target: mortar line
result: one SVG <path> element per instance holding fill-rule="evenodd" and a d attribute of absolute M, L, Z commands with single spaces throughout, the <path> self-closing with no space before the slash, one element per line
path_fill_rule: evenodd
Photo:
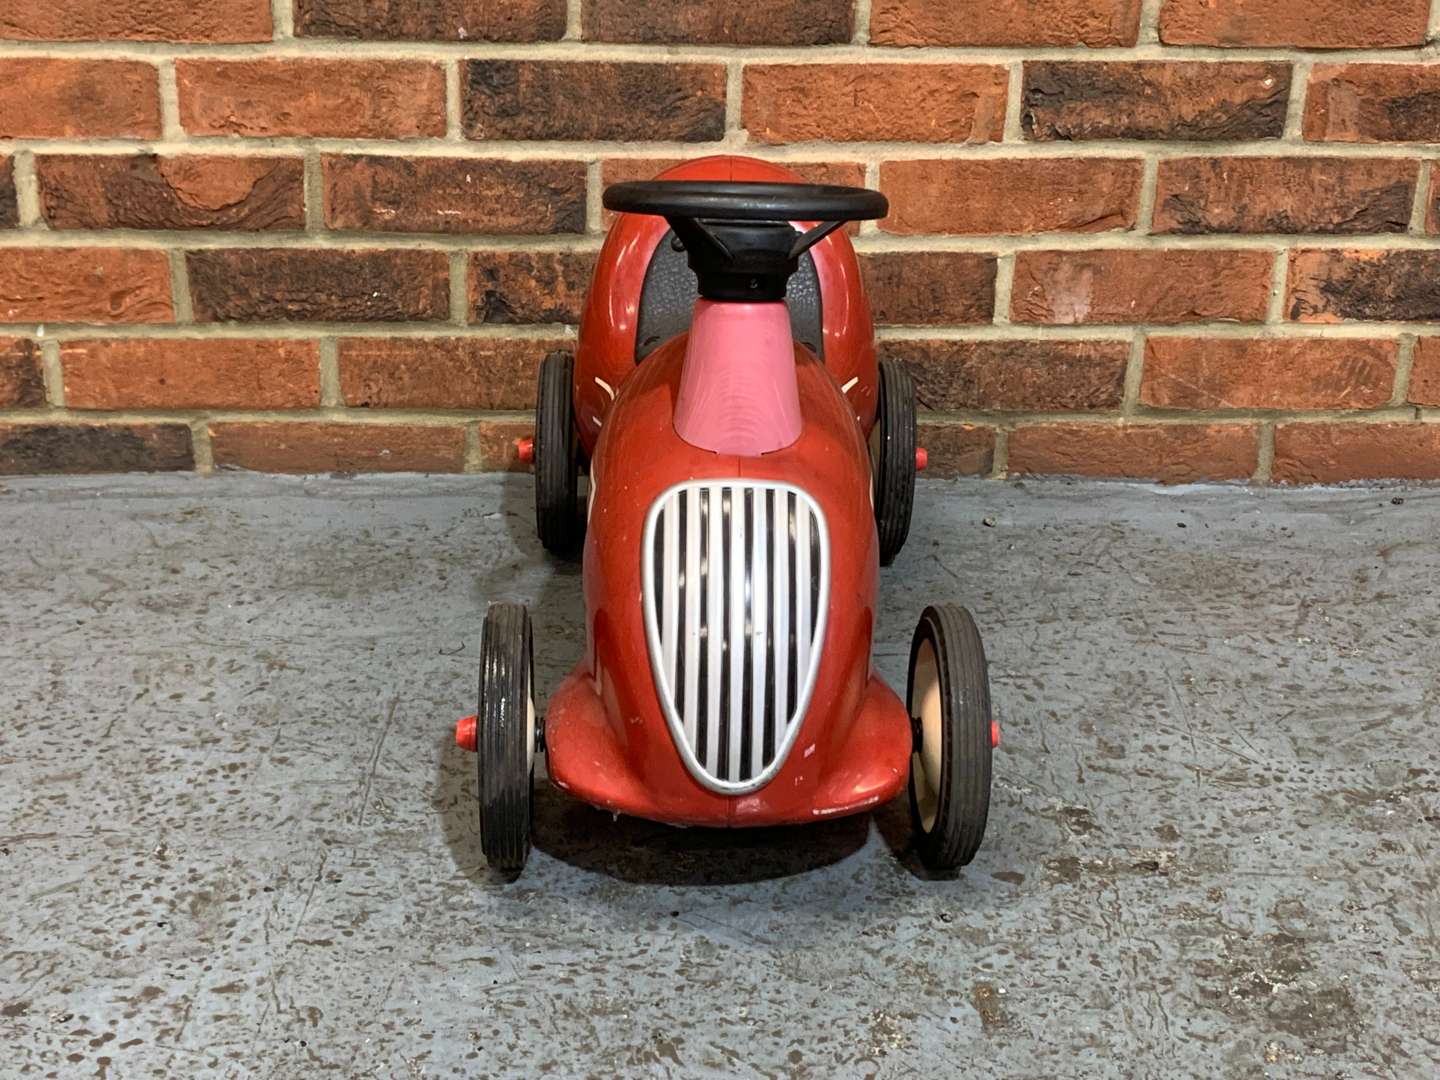
<path fill-rule="evenodd" d="M 566 42 L 583 40 L 583 0 L 567 0 L 566 7 L 566 25 L 562 40 Z M 638 3 L 644 0 L 637 0 Z"/>
<path fill-rule="evenodd" d="M 293 0 L 271 0 L 271 7 L 274 39 L 283 41 L 293 39 L 294 35 L 294 23 Z"/>
<path fill-rule="evenodd" d="M 202 417 L 190 422 L 194 470 L 197 474 L 209 476 L 215 472 L 213 449 L 208 418 Z"/>
<path fill-rule="evenodd" d="M 318 358 L 321 405 L 325 407 L 343 407 L 345 403 L 340 380 L 338 338 L 334 336 L 326 336 L 319 340 Z"/>
<path fill-rule="evenodd" d="M 992 466 L 988 478 L 999 480 L 1008 477 L 1008 443 L 1010 431 L 1004 427 L 998 427 L 994 429 L 995 440 L 993 453 Z"/>
<path fill-rule="evenodd" d="M 1285 122 L 1281 142 L 1304 143 L 1303 125 L 1313 61 L 1308 58 L 1296 60 L 1291 71 L 1291 82 Z"/>
<path fill-rule="evenodd" d="M 1440 39 L 1440 4 L 1432 0 L 1432 3 L 1427 35 L 1428 43 L 1433 47 Z"/>
<path fill-rule="evenodd" d="M 869 44 L 872 13 L 872 0 L 855 0 L 852 10 L 852 32 L 851 43 L 860 46 Z"/>
<path fill-rule="evenodd" d="M 306 151 L 303 160 L 303 192 L 305 223 L 306 232 L 313 235 L 325 233 L 325 207 L 323 173 L 321 154 L 312 148 Z"/>
<path fill-rule="evenodd" d="M 1292 248 L 1283 247 L 1276 250 L 1271 272 L 1271 291 L 1267 307 L 1266 324 L 1273 326 L 1286 324 L 1285 312 L 1290 262 Z"/>
<path fill-rule="evenodd" d="M 188 268 L 186 264 L 186 251 L 178 249 L 172 249 L 167 252 L 169 268 L 169 274 L 175 323 L 183 325 L 194 323 L 193 303 L 188 278 Z"/>
<path fill-rule="evenodd" d="M 40 342 L 42 374 L 47 403 L 56 408 L 65 408 L 65 401 L 63 367 L 60 357 L 60 342 L 52 339 L 45 339 Z"/>
<path fill-rule="evenodd" d="M 1270 420 L 1261 423 L 1258 434 L 1257 467 L 1251 478 L 1251 484 L 1266 486 L 1271 482 L 1275 452 L 1276 420 Z"/>
<path fill-rule="evenodd" d="M 446 141 L 450 142 L 465 143 L 463 124 L 463 105 L 462 60 L 447 60 L 444 65 L 445 87 Z"/>
<path fill-rule="evenodd" d="M 1140 15 L 1137 46 L 1152 45 L 1159 45 L 1159 24 L 1161 8 L 1164 0 L 1143 0 Z"/>
<path fill-rule="evenodd" d="M 467 473 L 479 473 L 484 471 L 480 438 L 480 430 L 481 422 L 477 420 L 465 424 L 463 429 L 464 433 L 464 442 L 462 472 Z"/>
<path fill-rule="evenodd" d="M 874 159 L 864 162 L 864 186 L 872 190 L 881 190 L 880 182 L 881 162 Z M 873 237 L 881 234 L 879 222 L 874 220 L 866 220 L 858 223 L 857 235 L 852 237 L 852 241 L 856 240 L 861 236 Z"/>
<path fill-rule="evenodd" d="M 1024 79 L 1024 61 L 1017 61 L 1010 65 L 1008 76 L 1006 110 L 1003 129 L 1002 143 L 1008 145 L 1023 144 L 1025 140 L 1023 125 Z"/>
<path fill-rule="evenodd" d="M 1432 181 L 1436 174 L 1433 160 L 1425 158 L 1421 160 L 1417 180 L 1416 195 L 1409 227 L 1409 233 L 1424 236 L 1427 229 Z"/>
<path fill-rule="evenodd" d="M 1407 404 L 1414 359 L 1418 346 L 1418 337 L 1412 334 L 1401 335 L 1398 347 L 1395 379 L 1393 392 L 1389 405 L 1400 406 Z"/>
<path fill-rule="evenodd" d="M 1142 181 L 1136 216 L 1135 233 L 1140 236 L 1154 235 L 1154 214 L 1158 193 L 1158 181 L 1159 161 L 1157 155 L 1151 154 L 1144 159 Z"/>
<path fill-rule="evenodd" d="M 20 228 L 48 230 L 48 225 L 45 221 L 41 204 L 37 168 L 33 151 L 21 149 L 16 151 L 12 158 L 12 178 L 16 194 Z"/>
<path fill-rule="evenodd" d="M 738 134 L 743 131 L 741 110 L 743 90 L 743 61 L 736 59 L 726 64 L 725 92 L 724 141 L 738 140 Z"/>
<path fill-rule="evenodd" d="M 601 234 L 605 233 L 604 210 L 602 201 L 603 193 L 603 162 L 597 158 L 586 162 L 586 231 L 591 234 Z"/>
<path fill-rule="evenodd" d="M 462 251 L 454 251 L 449 254 L 449 300 L 450 312 L 449 321 L 453 326 L 465 327 L 469 320 L 468 303 L 468 254 Z"/>
<path fill-rule="evenodd" d="M 1013 291 L 1016 259 L 1013 252 L 1006 252 L 998 255 L 996 265 L 994 308 L 992 315 L 993 324 L 998 327 L 1010 327 L 1011 323 L 1011 315 L 1013 304 Z"/>
<path fill-rule="evenodd" d="M 180 116 L 177 73 L 175 59 L 165 58 L 157 64 L 162 137 L 166 140 L 186 139 L 186 135 Z"/>
<path fill-rule="evenodd" d="M 1125 372 L 1120 410 L 1123 416 L 1134 416 L 1139 406 L 1147 338 L 1143 332 L 1137 331 L 1133 337 Z"/>

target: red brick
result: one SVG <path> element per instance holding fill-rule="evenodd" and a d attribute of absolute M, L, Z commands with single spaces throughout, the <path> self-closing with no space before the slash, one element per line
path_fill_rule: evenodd
<path fill-rule="evenodd" d="M 126 40 L 211 43 L 268 42 L 272 33 L 271 10 L 269 0 L 111 0 L 105 4 L 87 0 L 0 0 L 0 37 L 13 40 L 82 41 Z"/>
<path fill-rule="evenodd" d="M 1206 410 L 1233 409 L 1357 409 L 1381 406 L 1390 400 L 1396 375 L 1398 348 L 1396 341 L 1321 338 L 1194 338 L 1152 337 L 1147 342 L 1140 396 L 1141 403 L 1159 408 Z"/>
<path fill-rule="evenodd" d="M 592 251 L 524 251 L 502 250 L 474 252 L 470 260 L 469 305 L 471 322 L 512 324 L 535 323 L 579 323 L 597 255 Z"/>
<path fill-rule="evenodd" d="M 161 135 L 158 71 L 152 64 L 138 61 L 79 58 L 8 58 L 0 58 L 0 138 L 152 138 Z"/>
<path fill-rule="evenodd" d="M 1006 68 L 990 65 L 932 64 L 840 64 L 746 65 L 743 78 L 742 123 L 757 142 L 774 144 L 813 141 L 889 141 L 967 143 L 995 142 L 1002 138 L 1008 85 Z"/>
<path fill-rule="evenodd" d="M 302 163 L 299 158 L 183 156 L 167 157 L 146 154 L 131 156 L 107 155 L 41 155 L 36 160 L 42 210 L 52 229 L 232 229 L 237 230 L 302 229 L 305 224 Z"/>
<path fill-rule="evenodd" d="M 1265 318 L 1271 285 L 1273 255 L 1262 251 L 1180 250 L 1103 250 L 1095 251 L 1022 251 L 1016 255 L 1012 316 L 1017 323 L 1080 324 L 1185 323 L 1219 321 L 1259 322 Z"/>
<path fill-rule="evenodd" d="M 47 404 L 39 345 L 27 338 L 0 337 L 0 408 L 39 408 Z"/>
<path fill-rule="evenodd" d="M 1251 477 L 1258 464 L 1259 438 L 1257 426 L 1232 424 L 1174 425 L 1071 423 L 1023 426 L 1010 433 L 1008 444 L 1008 470 L 1013 474 L 1070 475 L 1138 479 L 1172 483 L 1241 479 Z"/>
<path fill-rule="evenodd" d="M 168 259 L 163 251 L 108 248 L 10 248 L 0 260 L 0 323 L 161 323 L 173 320 Z"/>
<path fill-rule="evenodd" d="M 224 339 L 169 339 L 72 340 L 61 345 L 66 407 L 81 409 L 277 409 L 312 407 L 320 405 L 318 344 L 312 342 Z"/>
<path fill-rule="evenodd" d="M 918 424 L 917 439 L 920 446 L 926 449 L 929 458 L 924 476 L 934 478 L 949 478 L 957 476 L 988 476 L 993 469 L 996 437 L 993 429 L 965 424 L 938 422 L 922 418 Z"/>
<path fill-rule="evenodd" d="M 1284 424 L 1277 426 L 1272 479 L 1281 484 L 1326 484 L 1360 480 L 1368 481 L 1394 479 L 1440 480 L 1440 424 L 1409 423 L 1373 424 L 1349 423 L 1304 423 Z"/>
<path fill-rule="evenodd" d="M 912 341 L 890 340 L 881 343 L 881 356 L 903 363 L 915 378 L 920 407 L 936 411 L 1065 411 L 1115 409 L 1121 404 L 1130 345 L 1123 341 Z"/>
<path fill-rule="evenodd" d="M 865 187 L 866 166 L 862 163 L 850 161 L 828 162 L 797 162 L 785 161 L 784 167 L 810 183 Z M 606 187 L 619 182 L 653 179 L 666 169 L 691 159 L 679 158 L 613 158 L 602 163 L 602 186 Z M 606 228 L 617 215 L 607 210 L 601 215 Z M 858 223 L 851 222 L 845 228 L 851 234 L 858 232 Z"/>
<path fill-rule="evenodd" d="M 189 133 L 203 135 L 287 136 L 373 138 L 410 138 L 445 134 L 445 76 L 440 65 L 424 61 L 347 59 L 283 59 L 240 60 L 182 59 L 176 61 L 181 123 Z"/>
<path fill-rule="evenodd" d="M 1300 322 L 1333 323 L 1348 320 L 1375 321 L 1440 321 L 1440 250 L 1320 250 L 1308 249 L 1290 253 L 1288 309 L 1289 318 Z"/>
<path fill-rule="evenodd" d="M 940 325 L 989 323 L 993 319 L 995 294 L 996 258 L 992 255 L 952 252 L 905 252 L 901 253 L 867 253 L 860 256 L 862 273 L 874 321 L 878 324 L 903 325 Z"/>
<path fill-rule="evenodd" d="M 481 420 L 478 425 L 479 457 L 480 468 L 484 471 L 530 472 L 532 467 L 519 459 L 516 441 L 534 434 L 534 424 L 531 419 L 519 420 Z"/>
<path fill-rule="evenodd" d="M 1278 138 L 1283 132 L 1291 79 L 1290 64 L 1279 62 L 1247 62 L 1115 61 L 1099 62 L 1041 61 L 1025 63 L 1022 123 L 1028 138 L 1042 140 L 1116 139 L 1210 141 Z"/>
<path fill-rule="evenodd" d="M 568 351 L 574 344 L 558 340 L 474 338 L 406 338 L 387 339 L 357 338 L 341 340 L 339 347 L 340 382 L 344 403 L 356 407 L 403 409 L 458 409 L 481 410 L 533 409 L 537 375 L 540 362 L 552 351 Z"/>
<path fill-rule="evenodd" d="M 391 250 L 283 249 L 220 249 L 188 252 L 187 263 L 196 321 L 248 321 L 385 322 L 444 319 L 449 313 L 448 260 L 444 252 Z"/>
<path fill-rule="evenodd" d="M 1167 44 L 1230 47 L 1284 46 L 1347 49 L 1417 46 L 1425 43 L 1429 0 L 1313 0 L 1302 4 L 1294 0 L 1164 0 L 1159 27 L 1161 41 Z"/>
<path fill-rule="evenodd" d="M 0 156 L 0 228 L 12 228 L 18 225 L 19 218 L 17 194 L 14 179 L 13 158 L 6 156 Z"/>
<path fill-rule="evenodd" d="M 186 424 L 0 424 L 0 474 L 17 475 L 182 471 L 194 468 L 191 431 Z"/>
<path fill-rule="evenodd" d="M 1440 64 L 1425 62 L 1417 64 L 1319 64 L 1312 70 L 1303 125 L 1305 138 L 1314 141 L 1361 142 L 1440 142 Z"/>
<path fill-rule="evenodd" d="M 848 42 L 852 35 L 852 0 L 787 0 L 775 3 L 755 3 L 750 0 L 671 0 L 665 3 L 637 3 L 632 0 L 584 0 L 582 15 L 583 34 L 587 40 L 632 43 L 763 45 L 821 45 Z"/>
<path fill-rule="evenodd" d="M 901 161 L 886 162 L 881 166 L 880 187 L 891 200 L 889 216 L 881 223 L 884 230 L 901 234 L 935 233 L 981 235 L 1018 235 L 1048 232 L 1095 232 L 1134 228 L 1143 178 L 1143 162 L 1131 159 L 1024 159 Z"/>
<path fill-rule="evenodd" d="M 1109 47 L 1134 45 L 1137 40 L 1142 0 L 997 0 L 985 3 L 960 3 L 955 0 L 873 0 L 869 40 L 876 46 L 1070 46 Z"/>
<path fill-rule="evenodd" d="M 439 40 L 517 42 L 555 41 L 564 35 L 566 20 L 566 0 L 295 0 L 295 32 L 301 36 L 381 40 Z"/>
<path fill-rule="evenodd" d="M 1398 233 L 1408 230 L 1420 163 L 1404 159 L 1219 157 L 1175 159 L 1159 163 L 1154 231 L 1165 233 L 1316 233 L 1329 234 Z"/>
<path fill-rule="evenodd" d="M 385 156 L 327 157 L 323 159 L 326 223 L 332 229 L 378 231 L 492 234 L 582 233 L 586 226 L 586 165 L 577 161 L 513 161 L 458 158 L 409 158 Z"/>
<path fill-rule="evenodd" d="M 376 472 L 459 472 L 464 465 L 464 432 L 462 426 L 445 426 L 315 422 L 219 422 L 209 425 L 215 465 L 278 473 Z"/>
<path fill-rule="evenodd" d="M 1440 337 L 1423 337 L 1417 341 L 1410 380 L 1408 400 L 1414 404 L 1428 406 L 1440 406 Z"/>
<path fill-rule="evenodd" d="M 722 65 L 490 59 L 467 62 L 463 74 L 463 127 L 469 139 L 674 141 L 697 142 L 719 140 L 724 133 L 725 73 Z"/>

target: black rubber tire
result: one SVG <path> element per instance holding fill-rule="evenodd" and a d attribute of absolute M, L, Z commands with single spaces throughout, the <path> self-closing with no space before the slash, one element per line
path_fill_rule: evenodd
<path fill-rule="evenodd" d="M 482 851 L 491 867 L 506 873 L 517 874 L 524 866 L 530 850 L 534 752 L 537 738 L 528 721 L 533 687 L 533 650 L 531 626 L 527 609 L 519 604 L 495 603 L 487 611 L 481 643 L 477 737 L 479 793 L 479 818 Z"/>
<path fill-rule="evenodd" d="M 535 498 L 537 531 L 544 549 L 559 557 L 573 560 L 582 550 L 586 523 L 579 495 L 579 485 L 582 463 L 572 397 L 574 358 L 569 353 L 554 352 L 544 358 L 538 374 L 534 463 Z"/>
<path fill-rule="evenodd" d="M 969 611 L 958 605 L 935 605 L 924 610 L 913 637 L 906 700 L 913 717 L 916 711 L 915 687 L 917 660 L 927 640 L 934 649 L 939 680 L 941 745 L 937 808 L 932 827 L 925 829 L 917 794 L 919 763 L 918 752 L 913 756 L 909 793 L 915 847 L 924 866 L 934 871 L 948 871 L 970 863 L 981 845 L 987 824 L 992 776 L 992 712 L 987 663 L 980 634 Z"/>
<path fill-rule="evenodd" d="M 879 366 L 877 417 L 871 438 L 872 466 L 874 470 L 874 509 L 879 540 L 880 565 L 891 565 L 902 549 L 908 536 L 913 508 L 916 473 L 916 400 L 913 380 L 907 371 L 897 363 L 882 361 Z"/>

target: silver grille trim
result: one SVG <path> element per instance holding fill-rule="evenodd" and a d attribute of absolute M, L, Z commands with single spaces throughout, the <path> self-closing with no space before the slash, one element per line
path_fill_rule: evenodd
<path fill-rule="evenodd" d="M 828 609 L 830 562 L 828 530 L 821 507 L 806 493 L 790 484 L 737 480 L 686 481 L 669 489 L 656 500 L 647 515 L 642 544 L 642 597 L 647 640 L 657 692 L 676 745 L 690 773 L 707 788 L 725 794 L 746 794 L 768 783 L 783 764 L 798 733 L 813 693 Z"/>

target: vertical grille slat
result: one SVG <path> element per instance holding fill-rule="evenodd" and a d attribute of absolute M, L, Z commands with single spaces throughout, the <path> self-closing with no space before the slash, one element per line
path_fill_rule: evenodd
<path fill-rule="evenodd" d="M 695 779 L 715 790 L 732 794 L 754 790 L 772 778 L 788 753 L 809 702 L 823 638 L 830 574 L 828 540 L 823 515 L 810 495 L 787 484 L 724 480 L 687 482 L 665 493 L 651 508 L 646 525 L 643 568 L 644 614 L 655 680 L 675 741 Z"/>

